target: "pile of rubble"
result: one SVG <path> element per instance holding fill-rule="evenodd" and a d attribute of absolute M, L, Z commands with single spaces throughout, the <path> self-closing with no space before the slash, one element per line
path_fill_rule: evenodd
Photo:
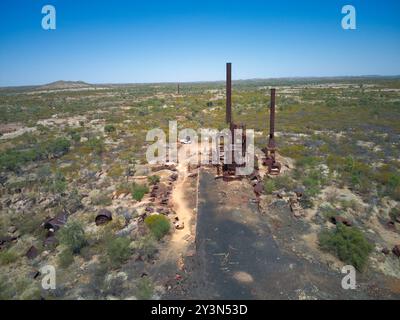
<path fill-rule="evenodd" d="M 391 251 L 395 256 L 400 258 L 400 245 L 395 245 Z M 389 255 L 390 254 L 390 250 L 386 247 L 382 249 L 382 253 L 386 255 Z"/>
<path fill-rule="evenodd" d="M 279 199 L 283 200 L 289 205 L 290 209 L 294 216 L 294 217 L 298 218 L 305 217 L 306 213 L 301 204 L 304 195 L 303 191 L 299 189 L 292 192 L 286 192 L 282 190 L 276 191 L 272 193 L 275 196 Z"/>

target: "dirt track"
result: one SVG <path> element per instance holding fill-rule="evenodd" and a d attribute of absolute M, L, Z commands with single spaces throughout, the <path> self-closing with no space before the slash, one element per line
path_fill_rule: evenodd
<path fill-rule="evenodd" d="M 370 296 L 365 290 L 344 290 L 341 286 L 341 280 L 344 275 L 334 272 L 324 265 L 309 262 L 281 249 L 273 238 L 265 218 L 259 212 L 257 206 L 249 201 L 253 196 L 252 187 L 245 188 L 246 183 L 240 183 L 240 190 L 237 183 L 228 183 L 214 179 L 212 172 L 202 171 L 200 178 L 199 203 L 196 232 L 196 243 L 197 251 L 196 255 L 191 261 L 187 260 L 187 274 L 175 293 L 171 293 L 169 298 L 192 299 L 359 299 L 378 298 Z M 221 190 L 228 196 L 221 200 Z"/>

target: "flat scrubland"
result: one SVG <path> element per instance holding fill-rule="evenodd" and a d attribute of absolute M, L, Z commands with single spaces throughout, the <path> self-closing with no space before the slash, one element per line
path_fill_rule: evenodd
<path fill-rule="evenodd" d="M 0 88 L 0 297 L 4 299 L 144 299 L 161 297 L 167 289 L 150 270 L 166 260 L 163 254 L 175 232 L 189 227 L 177 224 L 175 208 L 170 199 L 164 203 L 158 203 L 157 190 L 164 190 L 168 197 L 176 185 L 176 168 L 159 168 L 146 164 L 146 131 L 155 128 L 168 129 L 168 122 L 176 119 L 179 128 L 224 128 L 225 110 L 224 83 L 181 83 L 179 95 L 175 84 L 109 85 L 59 90 L 51 87 Z M 271 85 L 277 89 L 277 116 L 276 125 L 279 154 L 292 165 L 279 177 L 265 177 L 263 201 L 265 206 L 277 205 L 296 191 L 303 194 L 300 202 L 302 214 L 294 218 L 292 231 L 302 236 L 304 255 L 330 264 L 333 269 L 343 264 L 352 264 L 362 272 L 371 272 L 400 280 L 400 259 L 391 251 L 400 241 L 400 78 L 336 78 L 332 79 L 293 79 L 241 81 L 233 83 L 233 115 L 235 122 L 242 122 L 256 131 L 256 145 L 261 148 L 267 144 L 269 92 Z M 49 264 L 57 267 L 57 290 L 41 290 L 39 270 Z M 97 226 L 94 219 L 102 208 L 112 213 L 112 221 Z M 52 230 L 45 222 L 60 216 L 67 217 L 68 222 Z M 276 214 L 275 221 L 287 219 Z M 338 220 L 349 222 L 350 227 L 339 222 L 334 224 Z"/>

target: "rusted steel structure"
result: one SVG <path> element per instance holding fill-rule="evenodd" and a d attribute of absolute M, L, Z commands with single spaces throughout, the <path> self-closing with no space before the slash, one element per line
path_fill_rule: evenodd
<path fill-rule="evenodd" d="M 230 126 L 232 122 L 232 112 L 231 101 L 232 88 L 231 71 L 232 67 L 231 63 L 227 63 L 226 66 L 226 123 Z"/>
<path fill-rule="evenodd" d="M 276 89 L 271 89 L 270 112 L 270 122 L 269 139 L 267 147 L 263 149 L 265 154 L 265 158 L 263 158 L 263 165 L 268 166 L 268 173 L 272 175 L 276 175 L 280 173 L 281 168 L 281 164 L 276 160 L 275 153 L 277 149 L 275 141 L 275 101 Z"/>
<path fill-rule="evenodd" d="M 240 164 L 235 161 L 236 148 L 240 145 L 243 159 L 246 159 L 246 149 L 247 145 L 246 138 L 246 128 L 244 124 L 235 124 L 233 120 L 232 111 L 232 67 L 231 63 L 226 63 L 226 122 L 229 129 L 230 139 L 230 148 L 226 148 L 225 147 L 224 143 L 226 143 L 225 139 L 219 141 L 219 163 L 216 165 L 217 169 L 217 176 L 221 177 L 225 180 L 242 177 L 236 175 L 236 170 L 237 168 L 246 166 L 246 162 Z M 268 145 L 262 150 L 264 153 L 262 160 L 263 165 L 268 167 L 268 174 L 273 175 L 279 174 L 281 170 L 281 165 L 276 159 L 276 151 L 277 149 L 275 139 L 275 103 L 276 89 L 271 89 L 269 128 L 269 132 Z M 258 173 L 257 157 L 254 154 L 255 160 L 255 167 L 254 171 L 249 177 L 252 184 L 255 189 L 257 197 L 263 192 L 262 180 Z M 226 151 L 225 149 L 228 149 L 231 154 L 231 162 L 225 161 Z M 235 141 L 235 135 L 234 132 L 239 129 L 242 129 L 242 135 L 236 139 L 240 141 Z"/>
<path fill-rule="evenodd" d="M 233 123 L 232 118 L 232 67 L 231 63 L 227 63 L 226 66 L 226 122 L 229 128 L 230 134 L 230 144 L 231 159 L 230 163 L 226 163 L 225 154 L 225 148 L 224 141 L 220 141 L 219 150 L 220 164 L 217 165 L 217 173 L 219 177 L 221 168 L 222 168 L 222 177 L 225 179 L 236 178 L 236 168 L 241 167 L 245 167 L 247 163 L 238 164 L 235 158 L 236 146 L 241 145 L 242 158 L 246 156 L 246 129 L 245 125 L 241 124 L 237 124 Z M 242 130 L 242 134 L 240 138 L 241 141 L 235 141 L 235 137 L 234 132 L 240 129 Z"/>

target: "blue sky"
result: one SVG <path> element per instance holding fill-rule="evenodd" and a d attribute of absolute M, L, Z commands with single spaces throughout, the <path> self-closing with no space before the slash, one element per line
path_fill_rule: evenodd
<path fill-rule="evenodd" d="M 0 0 L 0 86 L 39 84 L 60 80 L 81 80 L 94 83 L 159 82 L 222 80 L 225 75 L 225 62 L 233 62 L 233 79 L 307 76 L 378 75 L 400 75 L 400 0 L 358 0 L 250 1 L 221 0 L 183 1 L 168 0 L 158 1 L 115 0 L 109 1 L 73 0 Z M 41 7 L 47 4 L 53 4 L 57 11 L 57 29 L 45 31 L 41 26 Z M 357 12 L 357 30 L 343 30 L 341 26 L 341 8 L 347 4 L 353 5 Z"/>

